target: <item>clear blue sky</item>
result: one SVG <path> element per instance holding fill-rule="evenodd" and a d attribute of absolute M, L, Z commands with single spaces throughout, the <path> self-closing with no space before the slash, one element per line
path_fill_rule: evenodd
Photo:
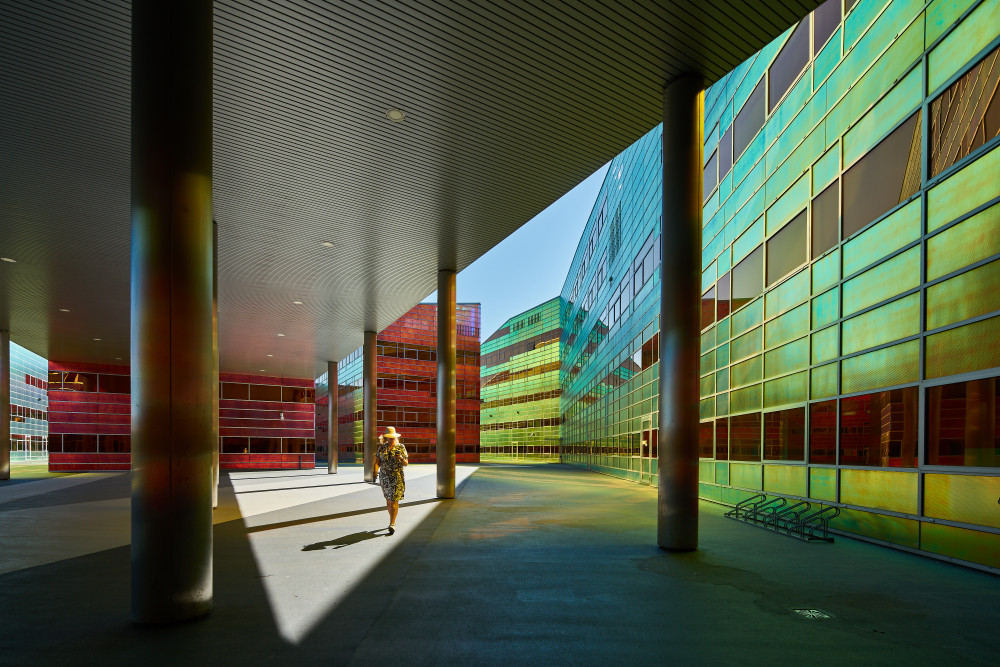
<path fill-rule="evenodd" d="M 608 167 L 606 164 L 460 273 L 456 279 L 457 302 L 480 302 L 482 306 L 481 339 L 485 340 L 509 318 L 559 294 L 561 290 L 579 239 L 603 182 Z M 426 298 L 424 302 L 436 302 L 435 292 Z"/>

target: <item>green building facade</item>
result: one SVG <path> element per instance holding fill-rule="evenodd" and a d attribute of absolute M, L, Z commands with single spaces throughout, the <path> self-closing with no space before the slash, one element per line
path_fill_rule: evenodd
<path fill-rule="evenodd" d="M 1000 1 L 830 0 L 704 92 L 700 496 L 729 505 L 758 493 L 841 508 L 831 529 L 893 546 L 996 571 L 1000 566 L 1000 95 Z M 659 275 L 646 269 L 647 244 L 658 247 L 662 168 L 659 127 L 613 160 L 562 290 L 567 303 L 563 342 L 563 462 L 644 483 L 656 484 Z M 650 267 L 657 268 L 658 252 L 650 249 Z"/>
<path fill-rule="evenodd" d="M 480 453 L 482 461 L 499 460 L 557 461 L 559 456 L 560 430 L 560 386 L 559 382 L 563 300 L 556 297 L 509 319 L 481 345 L 481 371 Z"/>

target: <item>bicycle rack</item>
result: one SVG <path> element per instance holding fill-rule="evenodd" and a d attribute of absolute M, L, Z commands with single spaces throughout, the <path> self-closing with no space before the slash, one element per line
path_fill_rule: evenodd
<path fill-rule="evenodd" d="M 815 541 L 834 542 L 833 538 L 829 536 L 829 522 L 840 514 L 840 507 L 818 505 L 819 509 L 815 509 L 812 503 L 803 500 L 788 506 L 788 499 L 779 496 L 768 500 L 766 494 L 756 494 L 738 503 L 732 510 L 725 513 L 725 517 L 757 526 L 806 541 Z"/>

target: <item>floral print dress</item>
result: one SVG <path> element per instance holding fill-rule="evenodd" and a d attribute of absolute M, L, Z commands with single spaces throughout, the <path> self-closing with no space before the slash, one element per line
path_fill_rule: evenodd
<path fill-rule="evenodd" d="M 376 454 L 380 462 L 379 477 L 384 496 L 388 500 L 398 501 L 403 498 L 405 489 L 405 480 L 403 470 L 403 463 L 407 455 L 404 446 L 397 441 L 390 439 L 379 444 Z"/>

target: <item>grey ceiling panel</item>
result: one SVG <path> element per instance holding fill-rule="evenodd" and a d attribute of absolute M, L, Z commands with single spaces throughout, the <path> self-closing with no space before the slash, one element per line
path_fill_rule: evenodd
<path fill-rule="evenodd" d="M 543 2 L 340 2 L 223 0 L 215 2 L 214 209 L 219 228 L 220 365 L 224 371 L 310 377 L 325 371 L 325 359 L 341 359 L 361 343 L 363 330 L 383 328 L 436 288 L 437 268 L 463 269 L 661 121 L 662 86 L 685 71 L 700 71 L 710 85 L 817 5 L 817 1 L 743 2 L 716 0 L 677 2 L 574 0 Z M 0 254 L 18 262 L 0 262 L 0 327 L 9 328 L 15 341 L 51 359 L 111 363 L 129 359 L 129 149 L 130 3 L 113 0 L 0 1 Z M 406 121 L 393 125 L 384 115 L 392 107 L 405 111 Z"/>

